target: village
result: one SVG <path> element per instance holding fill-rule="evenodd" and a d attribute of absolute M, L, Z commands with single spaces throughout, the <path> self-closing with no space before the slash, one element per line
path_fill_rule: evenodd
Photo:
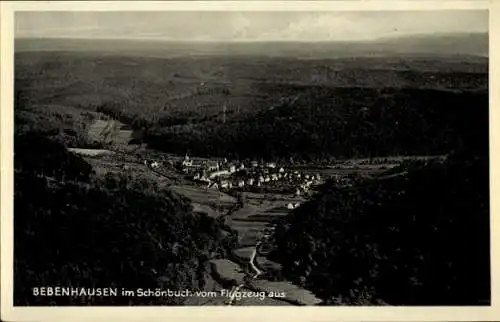
<path fill-rule="evenodd" d="M 177 172 L 189 181 L 196 185 L 206 189 L 222 191 L 227 193 L 236 192 L 262 192 L 264 191 L 291 194 L 295 197 L 302 196 L 307 196 L 317 186 L 323 183 L 327 179 L 333 179 L 338 185 L 349 185 L 350 181 L 347 176 L 338 174 L 332 174 L 324 176 L 316 171 L 304 169 L 293 169 L 288 166 L 279 164 L 275 162 L 255 161 L 229 161 L 225 158 L 219 160 L 199 158 L 190 158 L 187 154 L 182 158 L 176 158 L 176 160 L 161 161 L 152 159 L 144 160 L 144 164 L 150 168 L 157 171 L 161 171 L 162 165 L 167 163 L 174 166 Z"/>
<path fill-rule="evenodd" d="M 205 186 L 210 189 L 215 189 L 228 191 L 233 189 L 244 190 L 251 190 L 254 188 L 275 186 L 280 183 L 289 187 L 297 196 L 308 192 L 312 186 L 322 183 L 320 174 L 304 174 L 297 170 L 293 171 L 277 165 L 275 162 L 265 162 L 251 161 L 246 164 L 243 162 L 231 162 L 226 159 L 221 161 L 205 160 L 196 161 L 192 160 L 186 155 L 184 159 L 178 165 L 179 170 L 190 177 L 194 181 Z"/>

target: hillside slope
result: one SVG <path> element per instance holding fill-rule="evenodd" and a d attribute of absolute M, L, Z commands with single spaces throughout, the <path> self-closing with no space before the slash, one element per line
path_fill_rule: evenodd
<path fill-rule="evenodd" d="M 407 175 L 395 176 L 385 180 L 359 180 L 353 187 L 339 188 L 332 182 L 326 184 L 320 194 L 313 200 L 304 204 L 283 220 L 276 230 L 275 238 L 277 247 L 272 258 L 283 264 L 285 275 L 312 290 L 327 303 L 344 305 L 355 304 L 376 304 L 382 301 L 391 305 L 486 305 L 490 304 L 489 183 L 487 154 L 482 144 L 483 153 L 475 156 L 470 152 L 451 155 L 447 162 L 407 168 Z"/>
<path fill-rule="evenodd" d="M 149 181 L 141 180 L 125 175 L 108 174 L 104 177 L 95 177 L 90 165 L 79 157 L 67 151 L 65 147 L 35 133 L 15 137 L 14 240 L 14 305 L 171 305 L 183 303 L 183 298 L 125 296 L 109 297 L 103 296 L 85 297 L 35 296 L 32 291 L 33 286 L 55 286 L 91 288 L 107 287 L 132 290 L 140 288 L 183 290 L 187 288 L 192 290 L 203 289 L 205 264 L 207 260 L 225 255 L 231 251 L 231 243 L 218 222 L 204 214 L 195 213 L 188 200 Z"/>

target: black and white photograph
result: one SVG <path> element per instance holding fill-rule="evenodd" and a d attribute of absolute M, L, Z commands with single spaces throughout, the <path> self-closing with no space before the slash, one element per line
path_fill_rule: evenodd
<path fill-rule="evenodd" d="M 403 10 L 308 10 L 305 4 L 303 10 L 218 10 L 148 11 L 42 10 L 16 11 L 13 16 L 13 214 L 13 245 L 12 306 L 16 307 L 131 306 L 329 306 L 424 307 L 464 306 L 491 307 L 492 303 L 489 106 L 489 9 Z"/>

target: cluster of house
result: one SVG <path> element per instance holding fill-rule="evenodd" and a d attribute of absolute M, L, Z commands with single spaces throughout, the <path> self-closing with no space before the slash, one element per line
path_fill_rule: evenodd
<path fill-rule="evenodd" d="M 300 206 L 300 202 L 295 202 L 297 203 L 288 203 L 287 206 L 288 209 L 294 209 Z"/>
<path fill-rule="evenodd" d="M 306 174 L 302 176 L 299 172 L 295 174 L 299 180 L 299 184 L 296 190 L 296 195 L 299 195 L 304 192 L 308 192 L 312 185 L 316 184 L 320 184 L 321 178 L 320 174 L 310 175 Z"/>
<path fill-rule="evenodd" d="M 196 162 L 190 159 L 187 155 L 181 163 L 184 172 L 193 174 L 192 179 L 196 181 L 206 183 L 209 188 L 220 189 L 242 188 L 247 186 L 254 187 L 260 187 L 270 182 L 285 181 L 298 184 L 296 194 L 300 194 L 307 191 L 311 185 L 319 183 L 321 179 L 319 175 L 304 175 L 297 171 L 287 171 L 282 167 L 277 167 L 276 163 L 272 162 L 261 164 L 257 161 L 252 161 L 247 166 L 243 163 L 234 164 L 227 161 L 226 159 L 222 162 L 206 160 Z M 243 175 L 235 176 L 232 175 L 239 172 Z M 231 177 L 238 177 L 232 180 Z"/>
<path fill-rule="evenodd" d="M 143 161 L 144 165 L 148 166 L 152 168 L 159 168 L 160 164 L 158 161 L 152 160 L 145 160 Z"/>

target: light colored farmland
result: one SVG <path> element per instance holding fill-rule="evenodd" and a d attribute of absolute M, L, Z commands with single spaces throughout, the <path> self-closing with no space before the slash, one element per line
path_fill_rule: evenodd
<path fill-rule="evenodd" d="M 96 141 L 102 141 L 105 137 L 106 135 L 112 127 L 115 121 L 111 120 L 95 120 L 95 121 L 90 127 L 88 133 L 90 139 Z"/>
<path fill-rule="evenodd" d="M 238 232 L 238 239 L 241 246 L 251 246 L 256 244 L 258 240 L 262 237 L 264 229 L 269 228 L 270 223 L 276 216 L 280 216 L 288 214 L 288 212 L 274 213 L 268 213 L 266 212 L 286 204 L 283 200 L 283 195 L 271 194 L 245 193 L 246 202 L 244 207 L 235 212 L 231 217 L 230 227 Z"/>
<path fill-rule="evenodd" d="M 241 259 L 245 261 L 249 261 L 255 249 L 255 247 L 244 247 L 246 248 L 241 248 L 234 251 L 234 254 Z"/>
<path fill-rule="evenodd" d="M 245 205 L 245 206 L 239 209 L 232 214 L 232 217 L 235 218 L 245 218 L 256 213 L 258 211 L 258 207 L 254 205 L 248 204 Z"/>
<path fill-rule="evenodd" d="M 270 260 L 266 257 L 257 255 L 255 259 L 256 262 L 259 267 L 263 268 L 264 272 L 267 268 L 276 269 L 281 269 L 282 265 L 276 262 Z"/>
<path fill-rule="evenodd" d="M 243 271 L 241 267 L 237 264 L 227 259 L 214 259 L 209 262 L 211 266 L 211 271 L 216 275 L 216 279 L 222 281 L 226 283 L 230 283 L 234 285 L 239 285 L 243 282 L 246 275 Z"/>
<path fill-rule="evenodd" d="M 115 139 L 115 143 L 123 145 L 127 145 L 130 141 L 131 140 L 133 135 L 133 131 L 131 130 L 124 130 L 120 129 L 116 135 Z"/>
<path fill-rule="evenodd" d="M 236 202 L 235 198 L 224 193 L 216 190 L 197 187 L 186 185 L 179 185 L 177 186 L 172 186 L 171 189 L 176 192 L 189 198 L 195 203 L 204 204 L 213 203 L 217 203 L 220 201 L 221 205 L 226 204 L 232 204 Z"/>
<path fill-rule="evenodd" d="M 230 226 L 234 229 L 249 229 L 264 230 L 268 225 L 268 223 L 263 222 L 243 221 L 239 221 L 233 220 Z"/>
<path fill-rule="evenodd" d="M 105 155 L 109 155 L 114 154 L 114 152 L 109 150 L 103 149 L 87 149 L 73 148 L 69 148 L 68 150 L 75 153 L 86 156 L 92 156 Z"/>
<path fill-rule="evenodd" d="M 124 124 L 116 120 L 104 120 L 98 119 L 93 122 L 88 131 L 89 138 L 94 141 L 103 142 L 107 142 L 120 145 L 128 145 L 133 135 L 133 130 L 126 130 L 122 129 Z"/>
<path fill-rule="evenodd" d="M 262 234 L 260 229 L 254 229 L 238 230 L 237 228 L 238 232 L 238 241 L 240 245 L 245 246 L 254 246 L 257 242 L 261 236 L 261 234 Z"/>
<path fill-rule="evenodd" d="M 193 210 L 196 212 L 201 212 L 205 213 L 209 216 L 213 218 L 215 218 L 219 215 L 218 214 L 215 210 L 210 207 L 209 206 L 197 203 L 192 203 L 193 207 Z"/>

